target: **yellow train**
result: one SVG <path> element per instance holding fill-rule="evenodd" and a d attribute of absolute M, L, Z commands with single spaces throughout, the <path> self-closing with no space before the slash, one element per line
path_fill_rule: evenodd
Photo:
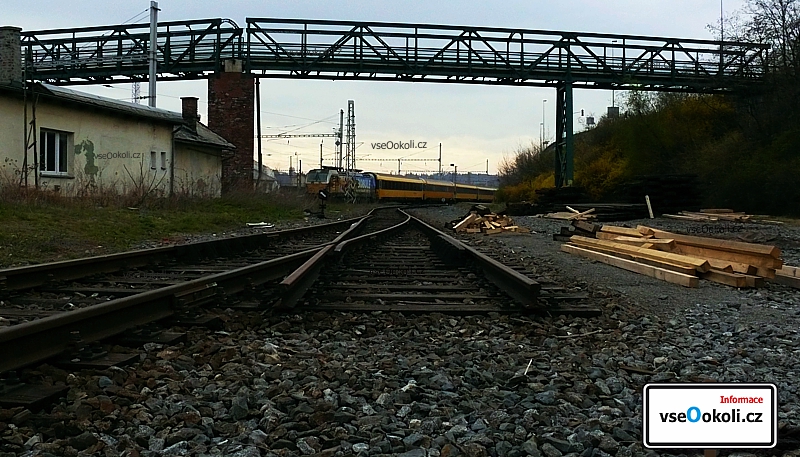
<path fill-rule="evenodd" d="M 307 193 L 316 194 L 324 188 L 332 196 L 353 196 L 365 200 L 442 202 L 463 201 L 486 202 L 492 202 L 496 189 L 444 181 L 377 173 L 357 173 L 346 176 L 334 168 L 324 168 L 309 171 L 307 177 Z"/>

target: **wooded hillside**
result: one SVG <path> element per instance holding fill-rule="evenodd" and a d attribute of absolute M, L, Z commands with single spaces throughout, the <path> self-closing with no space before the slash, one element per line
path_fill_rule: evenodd
<path fill-rule="evenodd" d="M 765 84 L 725 96 L 665 93 L 629 92 L 624 95 L 623 114 L 617 119 L 602 117 L 595 128 L 575 135 L 575 185 L 583 187 L 595 199 L 607 198 L 621 183 L 642 175 L 697 174 L 703 206 L 732 208 L 757 214 L 800 215 L 800 124 L 797 120 L 800 106 L 800 3 L 796 0 L 749 0 L 745 9 L 735 18 L 726 19 L 726 39 L 764 42 L 772 45 L 771 58 L 763 64 L 770 67 L 770 74 Z M 501 187 L 499 198 L 506 201 L 535 200 L 535 189 L 553 186 L 553 152 L 534 145 L 518 151 L 514 157 L 501 166 Z"/>

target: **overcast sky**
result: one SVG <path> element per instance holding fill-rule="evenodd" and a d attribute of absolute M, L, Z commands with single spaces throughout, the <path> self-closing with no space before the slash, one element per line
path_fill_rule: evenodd
<path fill-rule="evenodd" d="M 460 171 L 484 172 L 488 158 L 490 173 L 494 173 L 501 159 L 534 140 L 538 144 L 544 108 L 547 134 L 552 141 L 555 130 L 555 89 L 421 83 L 346 81 L 312 81 L 273 79 L 261 81 L 263 134 L 298 129 L 296 133 L 329 133 L 338 125 L 338 111 L 347 108 L 347 99 L 355 100 L 358 157 L 387 159 L 383 162 L 359 162 L 358 167 L 375 171 L 397 170 L 397 157 L 437 158 L 438 144 L 442 142 L 444 171 L 452 171 L 451 163 L 455 163 Z M 300 0 L 285 1 L 245 0 L 210 1 L 160 0 L 160 21 L 224 17 L 246 26 L 245 17 L 262 17 L 407 22 L 625 34 L 685 38 L 716 39 L 706 26 L 719 20 L 720 0 L 582 0 L 444 1 L 403 0 L 381 1 Z M 113 0 L 1 0 L 3 23 L 31 30 L 117 24 L 127 22 L 149 8 L 149 1 Z M 280 169 L 288 169 L 290 156 L 302 159 L 304 171 L 319 164 L 319 139 L 263 141 L 264 164 Z M 201 114 L 205 121 L 207 94 L 206 81 L 168 82 L 158 84 L 158 107 L 180 112 L 180 96 L 199 96 Z M 575 90 L 574 109 L 599 118 L 611 104 L 611 91 Z M 432 148 L 414 153 L 372 150 L 371 143 L 393 140 L 426 141 Z M 131 84 L 122 84 L 111 87 L 75 87 L 111 98 L 130 100 Z M 436 171 L 438 162 L 409 162 L 402 165 L 402 171 Z M 725 16 L 742 7 L 744 0 L 724 0 Z M 327 164 L 332 164 L 333 140 L 329 138 L 322 143 Z M 575 130 L 582 130 L 581 118 L 575 117 Z M 142 84 L 142 94 L 147 94 L 147 84 Z M 137 22 L 148 21 L 144 13 Z M 617 92 L 618 102 L 625 95 Z"/>

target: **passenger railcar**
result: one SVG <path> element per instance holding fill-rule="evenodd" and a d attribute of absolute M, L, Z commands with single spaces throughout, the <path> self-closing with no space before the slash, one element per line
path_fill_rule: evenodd
<path fill-rule="evenodd" d="M 392 175 L 373 173 L 376 181 L 376 199 L 381 200 L 406 201 L 411 200 L 424 200 L 424 181 L 417 178 L 410 178 Z"/>
<path fill-rule="evenodd" d="M 340 174 L 340 171 L 332 167 L 327 167 L 309 171 L 307 177 L 307 193 L 316 194 L 323 189 L 327 190 L 331 196 L 363 200 L 448 202 L 459 201 L 492 202 L 494 198 L 495 189 L 483 187 L 438 180 L 434 180 L 378 173 L 356 173 L 348 175 Z"/>

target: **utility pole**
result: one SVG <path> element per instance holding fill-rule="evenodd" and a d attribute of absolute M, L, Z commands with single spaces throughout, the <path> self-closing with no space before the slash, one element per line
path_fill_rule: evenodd
<path fill-rule="evenodd" d="M 340 170 L 342 167 L 342 158 L 343 154 L 342 154 L 344 146 L 343 142 L 344 114 L 344 110 L 340 109 L 340 123 L 338 132 L 337 153 L 337 163 L 335 164 Z"/>
<path fill-rule="evenodd" d="M 156 107 L 156 84 L 157 62 L 157 48 L 158 10 L 158 3 L 155 1 L 151 1 L 150 12 L 150 23 L 149 76 L 149 107 Z"/>
<path fill-rule="evenodd" d="M 320 147 L 320 168 L 324 167 L 323 166 L 323 141 L 325 140 L 321 140 Z"/>
<path fill-rule="evenodd" d="M 542 149 L 544 149 L 545 139 L 546 139 L 546 135 L 545 110 L 545 105 L 547 101 L 546 99 L 543 99 L 543 110 L 542 131 Z"/>
<path fill-rule="evenodd" d="M 401 171 L 401 159 L 398 159 L 398 176 L 400 175 Z"/>
<path fill-rule="evenodd" d="M 438 160 L 439 164 L 439 174 L 441 178 L 442 170 L 442 144 L 440 141 L 439 146 L 439 156 Z"/>
<path fill-rule="evenodd" d="M 356 136 L 355 127 L 356 129 L 355 121 L 354 104 L 354 100 L 348 100 L 347 132 L 347 143 L 345 161 L 345 171 L 349 173 L 356 168 L 356 146 L 355 142 Z"/>
<path fill-rule="evenodd" d="M 486 173 L 488 176 L 489 172 L 489 159 L 487 159 L 486 162 Z"/>
<path fill-rule="evenodd" d="M 256 116 L 257 138 L 258 139 L 257 146 L 258 170 L 256 184 L 256 188 L 257 190 L 262 179 L 262 174 L 263 162 L 261 138 L 260 93 L 260 78 L 256 78 L 255 83 L 256 111 Z"/>

